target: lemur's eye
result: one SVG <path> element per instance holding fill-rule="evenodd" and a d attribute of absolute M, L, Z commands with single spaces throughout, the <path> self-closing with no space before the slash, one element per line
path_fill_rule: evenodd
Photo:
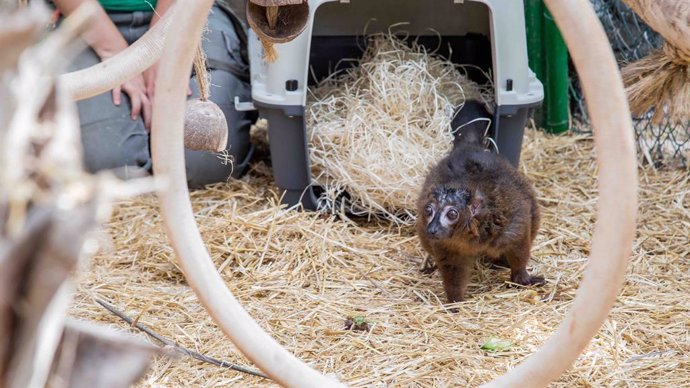
<path fill-rule="evenodd" d="M 446 216 L 449 220 L 453 221 L 457 220 L 459 216 L 459 211 L 458 213 L 457 209 L 452 208 L 447 211 Z"/>
<path fill-rule="evenodd" d="M 427 205 L 425 208 L 425 213 L 427 217 L 430 217 L 433 213 L 433 207 L 431 205 Z"/>

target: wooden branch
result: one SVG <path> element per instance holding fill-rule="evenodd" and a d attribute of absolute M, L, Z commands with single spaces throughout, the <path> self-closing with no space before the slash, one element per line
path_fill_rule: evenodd
<path fill-rule="evenodd" d="M 146 326 L 138 322 L 134 322 L 134 320 L 123 312 L 112 305 L 100 299 L 96 299 L 96 302 L 104 308 L 131 326 L 134 327 L 150 336 L 162 344 L 173 349 L 179 353 L 184 354 L 197 360 L 215 365 L 220 367 L 229 369 L 263 378 L 270 378 L 262 373 L 253 369 L 244 366 L 231 363 L 227 361 L 216 359 L 185 348 L 155 332 Z"/>
<path fill-rule="evenodd" d="M 24 10 L 14 13 L 0 14 L 0 47 L 2 47 L 2 54 L 0 57 L 0 74 L 7 69 L 15 67 L 20 54 L 28 47 L 34 43 L 40 31 L 40 26 L 47 21 L 48 16 L 45 10 L 37 8 Z"/>
<path fill-rule="evenodd" d="M 5 238 L 0 238 L 0 387 L 5 385 L 8 364 L 7 360 L 11 359 L 17 340 L 14 330 L 16 329 L 17 319 L 15 312 L 16 303 L 21 297 L 23 283 L 16 280 L 25 278 L 31 266 L 36 250 L 41 248 L 42 243 L 52 223 L 52 211 L 47 208 L 40 208 L 34 210 L 29 216 L 20 236 L 12 240 Z"/>
<path fill-rule="evenodd" d="M 547 5 L 563 35 L 580 77 L 592 123 L 597 152 L 599 194 L 598 211 L 589 261 L 572 307 L 558 329 L 539 351 L 505 375 L 486 385 L 486 387 L 545 387 L 569 368 L 599 329 L 606 318 L 622 286 L 635 232 L 637 208 L 637 172 L 632 123 L 620 74 L 604 30 L 588 0 L 545 0 Z"/>
<path fill-rule="evenodd" d="M 14 336 L 15 343 L 8 378 L 14 388 L 32 386 L 29 381 L 44 381 L 49 371 L 51 356 L 58 344 L 64 315 L 69 304 L 69 294 L 65 285 L 76 267 L 85 235 L 95 227 L 96 210 L 92 203 L 86 203 L 85 206 L 54 213 L 53 227 L 49 228 L 40 238 L 42 242 L 32 254 L 30 266 L 22 278 L 22 291 L 14 302 L 17 309 L 17 301 L 21 301 L 21 309 L 16 310 L 16 320 L 22 324 L 15 329 Z M 38 363 L 46 369 L 42 369 L 31 360 L 48 356 L 46 363 Z"/>
<path fill-rule="evenodd" d="M 162 354 L 161 349 L 145 342 L 103 326 L 99 326 L 81 321 L 71 320 L 66 323 L 59 348 L 53 361 L 51 373 L 47 387 L 52 388 L 91 388 L 95 387 L 124 388 L 130 387 L 144 375 L 154 355 Z"/>
<path fill-rule="evenodd" d="M 190 202 L 185 169 L 183 143 L 183 116 L 189 70 L 205 19 L 213 2 L 212 0 L 180 0 L 179 5 L 186 13 L 176 14 L 173 23 L 176 27 L 169 32 L 159 69 L 153 112 L 152 147 L 155 175 L 167 177 L 170 186 L 159 193 L 163 217 L 167 233 L 171 240 L 186 279 L 215 322 L 244 354 L 279 384 L 290 387 L 329 387 L 342 386 L 337 382 L 325 377 L 294 357 L 265 332 L 260 327 L 239 304 L 217 272 L 199 234 Z"/>
<path fill-rule="evenodd" d="M 64 149 L 50 156 L 62 156 L 59 160 L 49 160 L 49 154 L 36 155 L 34 142 L 39 141 L 50 147 L 56 142 L 65 147 L 65 136 L 78 141 L 78 118 L 75 108 L 65 102 L 63 89 L 55 85 L 54 78 L 62 69 L 65 64 L 65 52 L 72 48 L 76 37 L 85 29 L 88 22 L 98 6 L 91 3 L 87 3 L 78 8 L 59 28 L 26 52 L 20 60 L 18 75 L 14 80 L 15 100 L 18 104 L 3 139 L 4 150 L 0 154 L 0 165 L 13 166 L 2 171 L 3 183 L 11 187 L 20 186 L 36 179 L 30 176 L 36 171 L 28 171 L 40 167 L 31 163 L 32 159 L 37 162 L 54 163 L 60 166 L 63 173 L 68 170 L 72 173 L 82 173 L 81 146 L 78 142 L 69 144 L 70 149 Z M 47 122 L 51 125 L 40 131 L 36 129 L 38 122 Z M 50 111 L 55 117 L 45 117 Z"/>
<path fill-rule="evenodd" d="M 91 181 L 83 176 L 79 150 L 78 121 L 76 111 L 64 94 L 54 83 L 54 77 L 60 70 L 65 52 L 84 28 L 95 6 L 91 4 L 80 8 L 57 30 L 34 45 L 25 49 L 16 72 L 2 74 L 13 78 L 12 100 L 17 105 L 2 142 L 0 180 L 6 200 L 7 217 L 1 220 L 4 237 L 2 244 L 11 251 L 13 245 L 19 245 L 23 257 L 8 257 L 3 260 L 3 267 L 9 267 L 7 287 L 15 286 L 14 293 L 7 293 L 2 304 L 10 309 L 2 324 L 3 337 L 12 339 L 2 349 L 2 385 L 9 387 L 43 386 L 49 374 L 52 357 L 62 332 L 64 316 L 70 300 L 68 280 L 76 266 L 80 253 L 82 241 L 95 224 L 96 210 Z M 50 214 L 48 224 L 38 235 L 31 235 L 31 221 L 42 217 L 42 211 Z M 29 247 L 18 237 L 29 231 Z M 80 185 L 80 194 L 69 190 Z"/>
<path fill-rule="evenodd" d="M 64 329 L 65 316 L 71 300 L 71 277 L 82 255 L 83 243 L 102 215 L 103 200 L 127 191 L 109 183 L 101 192 L 101 182 L 107 181 L 85 173 L 82 166 L 78 116 L 72 100 L 55 80 L 75 44 L 75 38 L 84 28 L 96 5 L 89 3 L 76 11 L 56 30 L 37 42 L 22 43 L 24 51 L 12 45 L 0 46 L 0 57 L 19 58 L 19 65 L 12 71 L 0 71 L 0 94 L 9 100 L 3 107 L 8 111 L 9 123 L 0 129 L 0 218 L 0 388 L 44 387 L 49 379 L 55 355 L 64 333 L 70 333 L 71 328 Z M 132 366 L 135 371 L 133 378 L 140 376 L 148 364 L 136 361 L 128 344 L 110 342 L 106 349 L 93 341 L 83 341 L 83 330 L 79 330 L 79 340 L 61 342 L 71 350 L 61 354 L 61 373 L 50 387 L 130 386 L 132 379 L 117 385 L 114 378 L 121 379 Z M 119 349 L 124 347 L 127 352 L 114 373 L 103 364 L 93 365 L 94 361 L 107 350 L 114 355 L 108 360 L 122 360 Z M 39 30 L 44 23 L 31 18 L 32 5 L 29 9 L 18 13 L 17 18 L 27 17 Z M 134 190 L 141 190 L 138 183 Z"/>

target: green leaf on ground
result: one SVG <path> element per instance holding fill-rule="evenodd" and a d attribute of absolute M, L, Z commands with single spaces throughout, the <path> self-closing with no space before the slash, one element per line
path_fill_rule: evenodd
<path fill-rule="evenodd" d="M 513 344 L 509 341 L 500 339 L 501 338 L 492 337 L 481 346 L 481 349 L 486 350 L 490 352 L 503 352 L 511 348 Z"/>

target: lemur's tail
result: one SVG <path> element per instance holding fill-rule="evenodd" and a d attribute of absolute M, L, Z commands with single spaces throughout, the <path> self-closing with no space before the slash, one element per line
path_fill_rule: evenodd
<path fill-rule="evenodd" d="M 464 104 L 458 107 L 455 112 L 451 124 L 451 130 L 454 135 L 454 146 L 456 147 L 460 144 L 471 144 L 480 146 L 484 146 L 484 139 L 488 135 L 492 120 L 492 116 L 487 110 L 483 102 L 475 100 L 467 100 Z"/>

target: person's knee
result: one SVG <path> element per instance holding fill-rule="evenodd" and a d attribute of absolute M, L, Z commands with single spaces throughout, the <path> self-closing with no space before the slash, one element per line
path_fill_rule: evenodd
<path fill-rule="evenodd" d="M 149 135 L 141 118 L 132 121 L 129 99 L 126 95 L 122 96 L 121 104 L 117 106 L 113 104 L 110 91 L 76 103 L 80 121 L 85 167 L 88 171 L 94 172 L 129 167 L 135 167 L 147 170 L 151 170 L 151 160 L 148 142 Z"/>
<path fill-rule="evenodd" d="M 148 143 L 148 136 L 143 127 L 139 130 L 137 123 L 130 120 L 126 123 L 116 119 L 115 121 L 103 121 L 82 125 L 82 139 L 85 169 L 91 172 L 120 169 L 124 178 L 130 175 L 126 168 L 134 168 L 130 173 L 135 175 L 140 175 L 144 171 L 151 171 L 151 160 Z"/>
<path fill-rule="evenodd" d="M 185 150 L 185 158 L 187 177 L 187 183 L 190 188 L 201 188 L 210 184 L 228 181 L 233 174 L 235 166 L 231 159 L 225 159 L 223 155 L 202 151 Z"/>

